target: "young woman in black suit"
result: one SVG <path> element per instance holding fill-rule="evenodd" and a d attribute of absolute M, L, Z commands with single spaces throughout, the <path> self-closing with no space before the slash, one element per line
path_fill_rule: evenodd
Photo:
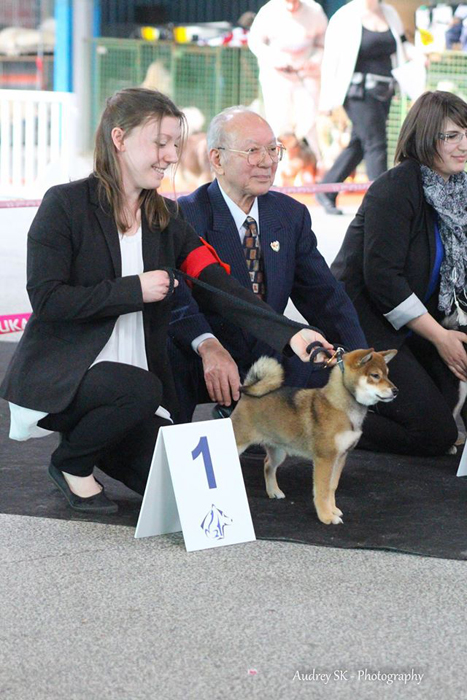
<path fill-rule="evenodd" d="M 465 293 L 467 265 L 467 175 L 464 171 L 467 155 L 467 104 L 460 98 L 448 92 L 425 92 L 413 105 L 402 126 L 396 150 L 396 166 L 378 178 L 369 189 L 355 218 L 350 225 L 340 251 L 331 268 L 336 277 L 344 282 L 347 291 L 357 310 L 362 327 L 369 343 L 377 349 L 397 348 L 399 352 L 391 364 L 391 379 L 399 389 L 398 399 L 391 404 L 380 404 L 365 420 L 360 446 L 370 449 L 407 454 L 432 455 L 445 453 L 457 440 L 457 430 L 453 412 L 459 397 L 459 383 L 467 380 L 466 334 L 459 330 L 467 325 L 467 301 Z"/>
<path fill-rule="evenodd" d="M 143 494 L 158 428 L 169 423 L 175 395 L 166 352 L 167 329 L 171 311 L 171 293 L 178 283 L 171 270 L 176 267 L 216 289 L 208 290 L 195 286 L 193 291 L 199 304 L 228 318 L 281 351 L 293 351 L 305 361 L 307 345 L 316 339 L 331 347 L 320 335 L 277 314 L 227 274 L 213 252 L 206 247 L 180 214 L 177 206 L 157 193 L 166 171 L 177 163 L 183 140 L 184 115 L 167 97 L 155 91 L 139 88 L 122 90 L 109 99 L 96 134 L 95 169 L 90 178 L 51 188 L 45 195 L 28 234 L 27 287 L 33 312 L 0 390 L 11 407 L 11 437 L 22 440 L 52 431 L 60 432 L 60 443 L 50 459 L 49 475 L 74 509 L 86 512 L 114 512 L 118 509 L 92 475 L 96 465 L 134 490 Z"/>

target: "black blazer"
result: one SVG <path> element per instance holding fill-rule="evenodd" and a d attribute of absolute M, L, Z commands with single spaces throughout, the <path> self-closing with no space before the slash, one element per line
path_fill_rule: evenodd
<path fill-rule="evenodd" d="M 408 330 L 405 326 L 397 330 L 383 317 L 414 293 L 435 317 L 439 316 L 436 307 L 437 293 L 428 303 L 424 301 L 428 288 L 436 251 L 435 226 L 435 213 L 424 197 L 419 163 L 413 160 L 406 160 L 382 175 L 371 185 L 354 219 L 349 227 L 340 250 L 331 268 L 336 277 L 344 282 L 346 290 L 354 304 L 369 344 L 379 350 L 400 347 L 407 336 Z"/>
<path fill-rule="evenodd" d="M 82 378 L 110 337 L 119 315 L 142 310 L 149 370 L 157 374 L 163 385 L 163 405 L 172 410 L 176 403 L 172 377 L 166 354 L 166 341 L 172 303 L 170 298 L 156 303 L 144 304 L 138 275 L 121 277 L 121 259 L 117 228 L 113 216 L 99 204 L 97 180 L 92 176 L 83 180 L 54 187 L 47 192 L 33 221 L 28 236 L 27 287 L 33 312 L 0 388 L 0 396 L 21 406 L 51 413 L 61 412 L 70 403 Z M 209 264 L 198 277 L 241 300 L 201 289 L 195 291 L 198 303 L 244 326 L 260 338 L 267 338 L 279 352 L 302 326 L 276 315 L 262 302 L 226 274 L 218 264 Z M 142 246 L 145 271 L 169 267 L 180 267 L 192 251 L 201 247 L 199 238 L 188 223 L 179 215 L 175 204 L 167 200 L 172 216 L 167 229 L 151 231 L 143 215 L 142 226 Z"/>

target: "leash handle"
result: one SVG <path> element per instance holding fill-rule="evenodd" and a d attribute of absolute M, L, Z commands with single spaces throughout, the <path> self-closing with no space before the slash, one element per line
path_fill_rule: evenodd
<path fill-rule="evenodd" d="M 175 286 L 175 276 L 173 268 L 169 267 L 161 267 L 157 269 L 159 269 L 164 271 L 168 273 L 169 279 L 169 286 L 166 297 L 170 297 L 173 294 Z"/>

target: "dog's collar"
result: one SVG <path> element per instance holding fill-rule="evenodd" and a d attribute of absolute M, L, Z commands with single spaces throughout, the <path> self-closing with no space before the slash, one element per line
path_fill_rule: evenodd
<path fill-rule="evenodd" d="M 336 362 L 340 369 L 342 374 L 344 374 L 344 367 L 343 358 L 344 350 L 341 346 L 336 349 Z"/>
<path fill-rule="evenodd" d="M 335 359 L 338 366 L 342 374 L 344 374 L 344 370 L 343 355 L 345 352 L 344 347 L 338 346 L 333 354 L 329 358 L 326 362 L 325 365 L 328 367 L 331 361 Z"/>

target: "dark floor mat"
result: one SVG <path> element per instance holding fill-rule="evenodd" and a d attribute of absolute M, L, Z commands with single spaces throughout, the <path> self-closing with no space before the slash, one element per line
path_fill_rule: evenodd
<path fill-rule="evenodd" d="M 266 496 L 261 459 L 255 458 L 241 460 L 256 534 L 259 539 L 281 540 L 322 546 L 395 550 L 402 552 L 449 559 L 467 559 L 467 479 L 455 477 L 459 458 L 450 456 L 429 459 L 355 451 L 349 456 L 338 491 L 337 502 L 344 514 L 344 525 L 326 526 L 318 521 L 312 502 L 312 468 L 299 460 L 289 460 L 278 472 L 278 483 L 288 498 L 273 501 Z M 4 513 L 136 526 L 141 499 L 122 485 L 102 475 L 108 495 L 119 503 L 119 514 L 93 517 L 75 513 L 69 509 L 63 497 L 47 477 L 48 458 L 56 442 L 55 436 L 18 443 L 8 439 L 9 411 L 7 403 L 0 400 L 0 512 Z M 0 343 L 0 378 L 16 345 L 9 343 Z"/>
<path fill-rule="evenodd" d="M 290 460 L 278 470 L 278 484 L 287 496 L 284 500 L 268 499 L 265 492 L 261 463 L 244 460 L 243 470 L 257 538 L 293 541 L 324 546 L 396 550 L 402 552 L 451 559 L 467 559 L 467 479 L 455 477 L 459 458 L 450 456 L 429 459 L 425 458 L 380 454 L 356 450 L 349 457 L 341 479 L 336 499 L 337 505 L 344 512 L 342 525 L 323 525 L 317 518 L 312 501 L 312 468 L 301 461 Z"/>

